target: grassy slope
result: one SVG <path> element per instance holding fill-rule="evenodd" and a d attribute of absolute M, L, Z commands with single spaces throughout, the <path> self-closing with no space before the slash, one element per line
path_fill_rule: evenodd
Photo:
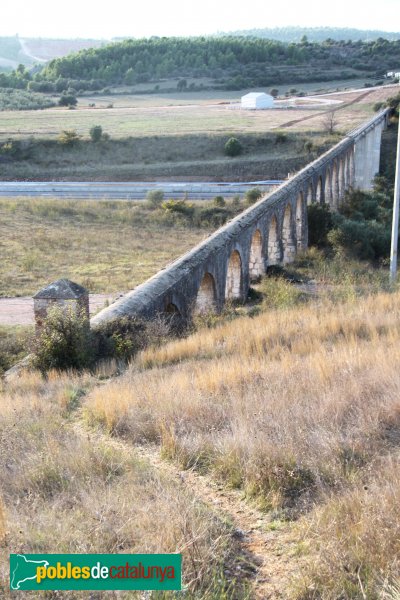
<path fill-rule="evenodd" d="M 231 527 L 201 502 L 193 502 L 192 494 L 169 477 L 157 472 L 134 452 L 108 437 L 87 429 L 80 418 L 82 396 L 109 374 L 101 370 L 95 374 L 78 376 L 51 374 L 47 382 L 34 373 L 7 386 L 0 396 L 0 455 L 5 466 L 0 475 L 0 546 L 3 556 L 11 552 L 132 553 L 182 552 L 185 566 L 184 583 L 189 586 L 188 598 L 222 598 L 225 585 L 223 566 L 235 549 L 235 541 L 231 534 Z M 5 559 L 0 565 L 0 589 L 2 598 L 22 598 L 25 593 L 9 592 L 9 574 Z M 120 599 L 141 598 L 140 593 L 117 593 Z M 74 592 L 72 598 L 87 598 L 87 592 Z M 105 597 L 103 593 L 92 592 L 90 597 L 97 600 Z M 38 592 L 34 598 L 49 598 L 49 594 Z"/>
<path fill-rule="evenodd" d="M 259 573 L 271 573 L 271 580 L 258 577 L 251 581 L 255 598 L 277 597 L 294 600 L 348 598 L 378 598 L 386 579 L 389 586 L 399 577 L 399 386 L 400 293 L 374 293 L 383 284 L 367 270 L 358 272 L 356 286 L 351 279 L 356 267 L 337 258 L 327 266 L 316 253 L 309 255 L 313 270 L 305 272 L 304 260 L 294 266 L 304 275 L 312 275 L 323 288 L 318 298 L 298 292 L 289 282 L 266 280 L 258 287 L 264 298 L 263 305 L 231 321 L 232 311 L 213 329 L 202 329 L 188 337 L 142 353 L 123 376 L 107 380 L 115 371 L 115 365 L 102 365 L 94 375 L 51 374 L 46 382 L 33 372 L 4 386 L 0 401 L 1 452 L 7 466 L 0 478 L 0 543 L 23 552 L 45 551 L 163 551 L 185 548 L 185 579 L 197 599 L 225 598 L 231 600 L 241 597 L 238 585 L 223 597 L 222 565 L 230 583 L 244 547 L 253 549 L 263 561 Z M 217 504 L 225 515 L 233 513 L 241 526 L 256 528 L 252 543 L 233 541 L 239 536 L 209 507 Z M 168 525 L 161 530 L 145 515 L 158 513 Z M 166 469 L 158 455 L 173 462 Z M 201 472 L 201 481 L 192 475 Z"/>
<path fill-rule="evenodd" d="M 2 259 L 0 266 L 0 294 L 4 296 L 31 295 L 47 283 L 61 277 L 66 277 L 86 285 L 90 291 L 103 292 L 116 292 L 131 289 L 155 273 L 172 260 L 192 247 L 207 235 L 207 229 L 172 226 L 166 221 L 157 221 L 154 213 L 146 210 L 143 206 L 129 202 L 102 203 L 79 201 L 29 200 L 18 199 L 14 200 L 0 199 L 0 244 Z"/>
<path fill-rule="evenodd" d="M 400 294 L 382 294 L 356 300 L 355 289 L 350 285 L 341 286 L 343 301 L 333 303 L 331 288 L 323 300 L 285 310 L 270 310 L 252 318 L 244 317 L 211 330 L 202 330 L 186 339 L 144 352 L 124 377 L 92 392 L 85 403 L 87 418 L 135 445 L 158 443 L 163 456 L 175 461 L 184 469 L 193 468 L 228 486 L 239 487 L 269 512 L 272 522 L 301 516 L 296 534 L 300 554 L 310 557 L 309 566 L 284 594 L 284 598 L 361 598 L 359 579 L 369 598 L 377 598 L 386 575 L 390 581 L 399 575 L 398 499 L 400 495 L 399 458 L 399 385 Z"/>

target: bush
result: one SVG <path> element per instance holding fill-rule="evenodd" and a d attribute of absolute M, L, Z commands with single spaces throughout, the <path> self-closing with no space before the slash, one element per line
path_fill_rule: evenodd
<path fill-rule="evenodd" d="M 329 232 L 333 227 L 333 223 L 332 214 L 328 205 L 326 204 L 312 204 L 307 207 L 308 217 L 308 224 L 309 246 L 325 247 L 329 244 L 327 236 Z"/>
<path fill-rule="evenodd" d="M 226 208 L 218 206 L 206 208 L 201 208 L 195 221 L 199 220 L 198 221 L 198 225 L 206 226 L 210 226 L 216 228 L 222 226 L 229 218 L 230 214 Z"/>
<path fill-rule="evenodd" d="M 304 149 L 309 153 L 311 153 L 313 149 L 313 142 L 310 140 L 306 140 L 304 143 Z"/>
<path fill-rule="evenodd" d="M 287 140 L 288 139 L 286 134 L 282 132 L 278 132 L 275 137 L 275 142 L 273 143 L 277 144 L 275 145 L 285 143 Z"/>
<path fill-rule="evenodd" d="M 151 345 L 159 345 L 171 336 L 171 328 L 167 319 L 154 319 L 151 321 L 147 321 L 135 316 L 124 316 L 101 324 L 95 333 L 96 339 L 96 353 L 98 359 L 116 358 L 126 362 L 132 358 L 140 351 Z"/>
<path fill-rule="evenodd" d="M 59 102 L 58 101 L 59 106 L 68 107 L 75 107 L 78 103 L 77 97 L 71 94 L 65 94 L 60 97 Z"/>
<path fill-rule="evenodd" d="M 164 192 L 161 190 L 149 190 L 146 195 L 146 198 L 148 202 L 151 206 L 155 208 L 160 207 L 163 202 L 164 198 Z"/>
<path fill-rule="evenodd" d="M 241 199 L 240 195 L 235 195 L 232 199 L 232 204 L 231 202 L 232 207 L 235 211 L 240 210 L 241 203 Z"/>
<path fill-rule="evenodd" d="M 227 204 L 222 196 L 216 196 L 213 201 L 213 204 L 217 207 L 223 207 Z"/>
<path fill-rule="evenodd" d="M 58 138 L 58 142 L 62 145 L 67 146 L 73 146 L 77 144 L 80 140 L 82 136 L 79 136 L 75 130 L 64 130 L 59 134 Z"/>
<path fill-rule="evenodd" d="M 0 375 L 11 367 L 19 360 L 23 358 L 26 353 L 26 350 L 28 342 L 28 332 L 26 328 L 18 327 L 19 328 L 11 327 L 0 327 Z"/>
<path fill-rule="evenodd" d="M 163 210 L 167 213 L 171 213 L 183 215 L 189 219 L 193 217 L 195 211 L 195 207 L 191 204 L 186 202 L 186 200 L 177 200 L 169 199 L 171 200 L 164 201 L 161 206 Z"/>
<path fill-rule="evenodd" d="M 232 157 L 238 156 L 242 153 L 243 149 L 241 142 L 236 138 L 234 137 L 230 137 L 225 144 L 224 149 L 226 155 Z"/>
<path fill-rule="evenodd" d="M 262 191 L 258 188 L 250 188 L 245 194 L 245 199 L 248 205 L 252 205 L 253 204 L 260 199 L 262 195 Z"/>
<path fill-rule="evenodd" d="M 49 309 L 41 330 L 35 340 L 33 350 L 32 365 L 44 373 L 52 369 L 66 370 L 71 369 L 81 370 L 90 367 L 94 361 L 94 347 L 88 318 L 85 310 L 76 311 L 75 307 L 70 305 L 65 307 L 55 305 Z"/>
<path fill-rule="evenodd" d="M 100 125 L 96 125 L 91 128 L 89 132 L 92 142 L 96 143 L 101 141 L 103 133 L 102 128 Z"/>
<path fill-rule="evenodd" d="M 339 222 L 338 227 L 329 232 L 327 238 L 332 247 L 336 250 L 343 248 L 347 251 L 350 256 L 363 260 L 376 260 L 388 256 L 390 249 L 391 234 L 389 229 L 382 224 L 374 221 L 356 221 L 342 218 Z"/>

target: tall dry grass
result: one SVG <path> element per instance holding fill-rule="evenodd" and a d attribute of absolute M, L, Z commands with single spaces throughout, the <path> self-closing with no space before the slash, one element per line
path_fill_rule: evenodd
<path fill-rule="evenodd" d="M 354 486 L 343 494 L 327 499 L 326 503 L 300 522 L 300 531 L 307 543 L 318 549 L 318 558 L 311 566 L 303 581 L 298 583 L 296 597 L 300 599 L 323 598 L 334 600 L 338 598 L 399 599 L 400 550 L 400 454 L 393 457 L 385 457 L 372 465 L 363 485 Z"/>
<path fill-rule="evenodd" d="M 122 379 L 93 391 L 86 404 L 87 418 L 104 423 L 109 430 L 138 442 L 160 440 L 164 454 L 176 459 L 185 467 L 194 465 L 213 472 L 233 485 L 243 485 L 248 493 L 260 495 L 269 507 L 291 507 L 327 488 L 336 487 L 351 479 L 379 453 L 390 451 L 399 422 L 400 409 L 398 364 L 400 356 L 400 295 L 383 295 L 340 306 L 315 306 L 261 315 L 252 319 L 240 319 L 213 330 L 208 330 L 158 349 L 143 352 L 137 365 Z"/>
<path fill-rule="evenodd" d="M 227 592 L 228 585 L 223 573 L 225 562 L 234 551 L 234 543 L 229 525 L 198 501 L 181 484 L 162 473 L 156 473 L 149 464 L 124 445 L 83 427 L 80 417 L 80 405 L 84 396 L 99 381 L 90 375 L 59 374 L 52 372 L 45 381 L 38 373 L 27 374 L 3 388 L 0 400 L 0 455 L 2 467 L 0 471 L 0 544 L 2 553 L 6 556 L 11 552 L 32 553 L 91 553 L 144 553 L 183 552 L 184 582 L 188 587 L 188 598 L 241 597 Z M 1 598 L 9 598 L 7 560 L 1 560 Z M 87 594 L 74 593 L 73 598 L 86 598 Z M 137 597 L 121 593 L 111 597 Z M 109 597 L 104 593 L 99 593 L 92 598 Z M 22 592 L 12 596 L 22 598 Z"/>
<path fill-rule="evenodd" d="M 393 597 L 396 579 L 400 576 L 399 518 L 400 374 L 400 296 L 399 292 L 356 299 L 340 304 L 326 301 L 281 311 L 273 311 L 251 318 L 241 318 L 158 348 L 144 351 L 124 377 L 89 393 L 84 409 L 86 417 L 91 423 L 100 423 L 114 434 L 136 443 L 159 442 L 163 456 L 177 461 L 181 466 L 207 472 L 226 485 L 240 487 L 274 518 L 301 517 L 302 528 L 298 536 L 315 565 L 301 582 L 294 582 L 293 598 L 334 600 L 351 598 L 372 600 Z"/>

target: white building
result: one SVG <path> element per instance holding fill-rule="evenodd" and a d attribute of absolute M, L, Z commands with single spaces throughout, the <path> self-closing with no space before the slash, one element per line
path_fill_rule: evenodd
<path fill-rule="evenodd" d="M 245 95 L 241 98 L 241 108 L 248 109 L 256 110 L 270 108 L 274 107 L 274 100 L 272 96 L 265 93 L 257 92 L 253 92 Z"/>
<path fill-rule="evenodd" d="M 389 71 L 386 76 L 389 77 L 395 78 L 399 78 L 400 80 L 400 71 Z"/>

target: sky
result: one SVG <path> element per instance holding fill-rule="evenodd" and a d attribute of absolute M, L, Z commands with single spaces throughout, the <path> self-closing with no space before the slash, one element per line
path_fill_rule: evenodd
<path fill-rule="evenodd" d="M 336 0 L 332 3 L 319 0 L 254 0 L 245 2 L 236 0 L 148 0 L 96 0 L 68 0 L 64 2 L 53 0 L 3 0 L 1 9 L 0 36 L 5 36 L 18 34 L 22 37 L 100 38 L 107 39 L 130 36 L 134 37 L 190 35 L 199 35 L 241 29 L 290 26 L 315 27 L 319 26 L 352 27 L 363 29 L 378 29 L 386 31 L 400 31 L 400 0 L 363 0 L 362 3 L 349 0 Z"/>

